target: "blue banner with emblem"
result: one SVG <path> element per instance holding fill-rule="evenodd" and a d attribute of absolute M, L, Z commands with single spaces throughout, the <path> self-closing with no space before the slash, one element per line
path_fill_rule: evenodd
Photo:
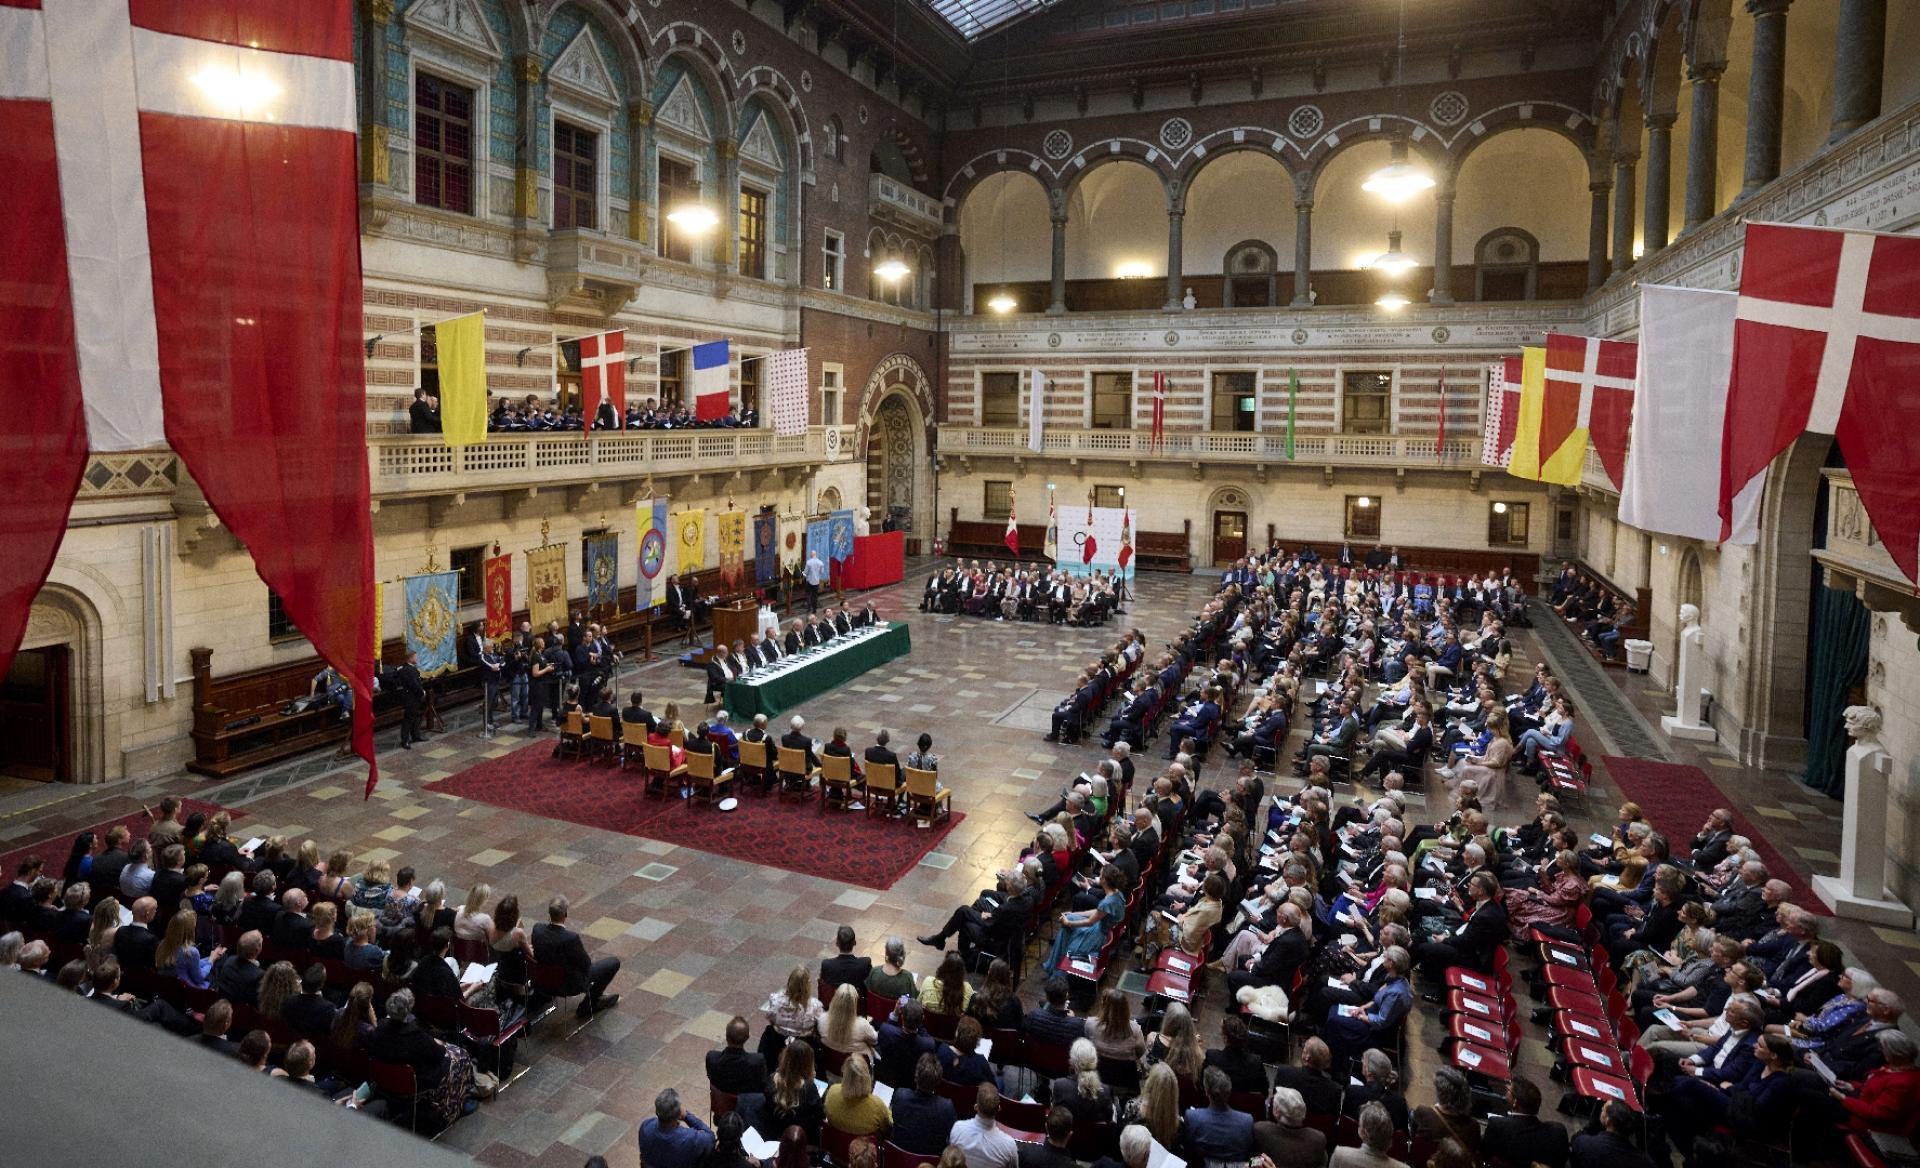
<path fill-rule="evenodd" d="M 609 533 L 585 536 L 584 543 L 586 576 L 589 609 L 598 612 L 617 609 L 619 586 L 618 555 L 618 535 Z"/>
<path fill-rule="evenodd" d="M 418 670 L 423 678 L 430 678 L 456 668 L 457 615 L 459 599 L 458 572 L 445 571 L 404 578 L 404 639 L 408 650 L 418 655 Z"/>
<path fill-rule="evenodd" d="M 808 558 L 813 553 L 818 552 L 823 563 L 831 563 L 830 519 L 808 521 L 806 529 L 806 551 Z M 804 565 L 806 556 L 801 560 Z"/>
<path fill-rule="evenodd" d="M 773 584 L 777 579 L 780 565 L 778 543 L 779 539 L 777 515 L 762 514 L 754 517 L 754 561 L 756 582 L 760 585 Z"/>
<path fill-rule="evenodd" d="M 829 528 L 828 541 L 832 563 L 841 563 L 851 558 L 854 550 L 854 513 L 849 509 L 830 512 L 828 521 Z"/>

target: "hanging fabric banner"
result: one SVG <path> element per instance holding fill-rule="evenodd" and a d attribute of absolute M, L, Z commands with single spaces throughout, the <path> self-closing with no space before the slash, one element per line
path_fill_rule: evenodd
<path fill-rule="evenodd" d="M 642 501 L 636 505 L 636 523 L 639 571 L 636 589 L 636 608 L 642 611 L 658 606 L 664 602 L 665 589 L 660 577 L 665 568 L 668 525 L 668 501 L 664 496 Z"/>
<path fill-rule="evenodd" d="M 805 434 L 807 427 L 809 390 L 808 349 L 802 348 L 775 352 L 766 358 L 767 377 L 775 434 L 783 436 Z M 822 418 L 822 425 L 838 425 L 838 418 Z"/>
<path fill-rule="evenodd" d="M 373 666 L 376 674 L 380 671 L 382 663 L 383 633 L 383 601 L 384 583 L 375 579 L 371 585 L 372 603 Z"/>
<path fill-rule="evenodd" d="M 755 576 L 757 584 L 766 585 L 775 583 L 779 573 L 779 544 L 778 516 L 768 513 L 754 517 Z"/>
<path fill-rule="evenodd" d="M 512 612 L 511 555 L 503 554 L 485 559 L 483 568 L 486 611 L 483 635 L 490 639 L 504 638 L 512 634 Z"/>
<path fill-rule="evenodd" d="M 671 515 L 671 540 L 676 550 L 675 573 L 698 572 L 704 570 L 706 509 L 690 509 Z"/>
<path fill-rule="evenodd" d="M 542 631 L 552 622 L 566 623 L 568 592 L 566 577 L 566 545 L 562 543 L 527 550 L 525 554 L 528 575 L 527 600 L 530 621 L 536 631 Z"/>
<path fill-rule="evenodd" d="M 403 629 L 407 650 L 418 655 L 418 668 L 422 678 L 430 678 L 456 668 L 456 636 L 459 589 L 457 572 L 445 571 L 407 577 L 404 581 L 405 612 Z"/>
<path fill-rule="evenodd" d="M 830 512 L 828 519 L 830 555 L 831 560 L 837 564 L 852 558 L 854 547 L 854 517 L 851 509 Z"/>
<path fill-rule="evenodd" d="M 609 608 L 617 612 L 619 586 L 618 577 L 618 536 L 612 533 L 586 536 L 584 544 L 588 608 L 597 613 Z"/>
<path fill-rule="evenodd" d="M 813 553 L 818 552 L 823 562 L 830 562 L 830 521 L 826 519 L 809 521 L 806 527 L 806 545 L 802 563 Z"/>
<path fill-rule="evenodd" d="M 439 384 L 438 393 L 441 428 L 446 445 L 457 448 L 484 442 L 487 430 L 487 399 L 484 314 L 475 312 L 435 324 L 435 339 Z"/>
<path fill-rule="evenodd" d="M 725 588 L 732 590 L 739 588 L 742 580 L 745 542 L 745 513 L 741 511 L 724 511 L 716 516 L 716 530 L 721 580 Z"/>

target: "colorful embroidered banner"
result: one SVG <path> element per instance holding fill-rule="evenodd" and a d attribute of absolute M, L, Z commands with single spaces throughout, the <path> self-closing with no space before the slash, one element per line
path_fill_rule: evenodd
<path fill-rule="evenodd" d="M 512 635 L 512 612 L 511 555 L 503 554 L 486 559 L 483 566 L 486 611 L 484 633 L 488 639 L 497 640 Z"/>
<path fill-rule="evenodd" d="M 550 622 L 566 623 L 568 618 L 567 608 L 568 592 L 566 577 L 566 545 L 562 543 L 529 549 L 525 552 L 528 576 L 527 603 L 531 624 L 536 631 L 544 631 Z"/>
<path fill-rule="evenodd" d="M 831 561 L 835 563 L 841 563 L 851 558 L 854 550 L 854 517 L 851 508 L 832 512 L 828 515 L 828 543 Z"/>
<path fill-rule="evenodd" d="M 456 636 L 459 593 L 458 572 L 446 571 L 407 577 L 404 581 L 405 609 L 404 636 L 408 650 L 418 655 L 418 670 L 423 678 L 430 678 L 456 668 Z"/>
<path fill-rule="evenodd" d="M 690 509 L 670 515 L 671 538 L 675 551 L 675 573 L 698 572 L 704 570 L 706 509 Z"/>
<path fill-rule="evenodd" d="M 716 516 L 716 528 L 720 575 L 723 586 L 730 590 L 736 589 L 741 585 L 745 542 L 745 513 L 741 511 L 724 511 Z"/>
<path fill-rule="evenodd" d="M 618 577 L 618 536 L 612 532 L 586 536 L 584 543 L 588 607 L 597 614 L 607 610 L 617 611 L 619 586 Z"/>
<path fill-rule="evenodd" d="M 779 574 L 779 541 L 778 518 L 772 514 L 762 514 L 754 518 L 755 545 L 755 570 L 756 582 L 761 585 L 769 585 L 776 582 Z"/>
<path fill-rule="evenodd" d="M 636 607 L 642 611 L 663 604 L 665 593 L 664 582 L 659 579 L 665 569 L 668 526 L 668 501 L 664 496 L 642 501 L 636 505 L 636 521 L 639 573 L 636 589 Z"/>

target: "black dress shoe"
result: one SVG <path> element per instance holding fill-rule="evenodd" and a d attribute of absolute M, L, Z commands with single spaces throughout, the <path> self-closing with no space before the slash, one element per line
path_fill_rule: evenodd
<path fill-rule="evenodd" d="M 917 936 L 915 940 L 919 943 L 938 950 L 944 950 L 944 941 L 938 937 L 933 935 Z"/>

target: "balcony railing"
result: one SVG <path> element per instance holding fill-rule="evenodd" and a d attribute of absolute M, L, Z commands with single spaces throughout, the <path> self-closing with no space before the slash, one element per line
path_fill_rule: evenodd
<path fill-rule="evenodd" d="M 1285 434 L 1230 432 L 1166 432 L 1158 445 L 1146 430 L 1045 430 L 1042 451 L 1036 456 L 1029 448 L 1025 429 L 1001 428 L 984 429 L 965 425 L 946 425 L 939 428 L 939 448 L 942 455 L 999 455 L 1130 460 L 1142 457 L 1223 462 L 1287 462 Z M 1433 436 L 1392 435 L 1296 434 L 1294 462 L 1307 465 L 1349 465 L 1427 469 L 1481 470 L 1479 437 L 1449 437 L 1440 451 Z"/>
<path fill-rule="evenodd" d="M 709 473 L 837 461 L 853 457 L 853 427 L 813 427 L 803 434 L 779 436 L 770 429 L 643 431 L 586 435 L 573 433 L 491 434 L 485 442 L 459 449 L 449 448 L 439 436 L 376 437 L 368 439 L 373 493 L 377 496 L 557 485 L 690 472 Z"/>
<path fill-rule="evenodd" d="M 935 234 L 940 230 L 942 218 L 940 201 L 919 192 L 883 174 L 873 174 L 870 178 L 869 194 L 870 212 L 877 214 L 890 213 L 907 225 Z"/>

